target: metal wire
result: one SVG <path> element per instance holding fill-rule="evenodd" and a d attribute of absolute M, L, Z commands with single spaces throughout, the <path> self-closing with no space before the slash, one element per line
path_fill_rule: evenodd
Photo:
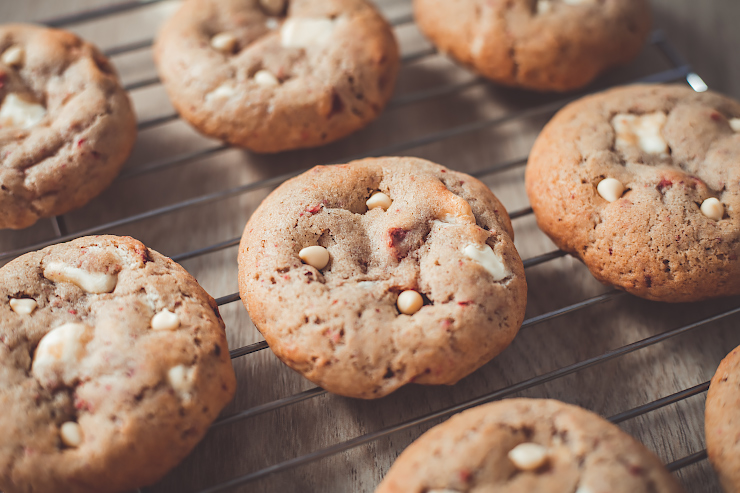
<path fill-rule="evenodd" d="M 732 315 L 740 314 L 740 306 L 725 312 L 682 327 L 653 336 L 605 353 L 599 356 L 581 361 L 487 394 L 482 396 L 415 419 L 374 432 L 292 459 L 271 466 L 233 479 L 200 491 L 199 493 L 213 493 L 230 489 L 248 483 L 256 481 L 270 475 L 314 462 L 319 460 L 377 440 L 386 436 L 442 418 L 458 413 L 470 408 L 500 399 L 571 374 L 584 369 L 598 365 L 638 350 L 643 349 Z M 674 468 L 684 467 L 701 459 L 692 456 L 676 461 Z M 645 409 L 653 410 L 651 405 Z"/>
<path fill-rule="evenodd" d="M 508 396 L 653 345 L 740 312 L 739 307 L 705 319 L 653 336 L 574 364 L 544 374 L 427 415 L 346 441 L 257 471 L 225 482 L 202 491 L 206 493 L 221 491 L 336 454 L 406 429 L 454 414 L 468 408 Z M 68 240 L 228 198 L 260 189 L 272 187 L 306 170 L 293 172 L 193 198 L 72 233 L 68 233 L 63 215 L 52 219 L 54 238 L 25 247 L 0 253 L 0 260 L 7 260 L 23 253 Z M 568 98 L 511 114 L 465 124 L 349 157 L 341 161 L 365 157 L 395 154 L 521 119 L 547 115 L 555 112 L 575 98 Z M 650 41 L 673 67 L 635 80 L 631 82 L 666 82 L 684 78 L 698 93 L 707 89 L 706 83 L 691 68 L 682 56 L 667 41 L 660 31 L 655 31 Z M 89 21 L 155 4 L 163 0 L 136 0 L 93 9 L 42 21 L 45 25 L 57 27 Z M 119 180 L 159 171 L 216 155 L 229 149 L 227 145 L 220 144 L 171 157 L 122 172 Z M 281 399 L 254 407 L 220 419 L 211 426 L 217 428 L 326 394 L 324 389 L 314 388 Z M 487 82 L 478 77 L 394 98 L 388 105 L 389 110 L 462 92 Z M 619 423 L 705 392 L 710 382 L 706 382 L 610 417 L 611 422 Z M 524 320 L 521 330 L 602 303 L 616 299 L 622 292 L 613 291 Z M 238 245 L 240 238 L 234 238 L 173 256 L 179 262 L 216 252 Z M 522 157 L 497 163 L 472 173 L 477 178 L 525 165 L 527 158 Z M 145 39 L 109 48 L 105 52 L 109 57 L 149 48 L 153 39 Z M 666 465 L 669 471 L 674 471 L 706 459 L 706 451 L 700 451 Z M 145 130 L 177 120 L 178 114 L 171 113 L 138 122 L 139 130 Z M 525 269 L 565 256 L 565 252 L 557 250 L 524 260 Z M 262 341 L 230 351 L 231 358 L 241 357 L 268 348 L 267 343 Z M 437 53 L 432 47 L 405 54 L 403 64 L 410 64 Z M 144 88 L 160 83 L 158 78 L 151 77 L 128 83 L 125 88 L 130 91 Z M 220 306 L 239 300 L 238 292 L 216 299 Z M 412 15 L 402 15 L 390 21 L 395 26 L 412 22 Z M 532 214 L 531 207 L 510 213 L 512 220 Z"/>

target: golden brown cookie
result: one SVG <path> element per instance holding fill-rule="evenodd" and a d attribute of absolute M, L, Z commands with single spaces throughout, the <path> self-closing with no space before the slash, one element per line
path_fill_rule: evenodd
<path fill-rule="evenodd" d="M 672 302 L 692 301 L 740 293 L 740 113 L 740 103 L 714 93 L 697 93 L 686 86 L 625 86 L 582 99 L 561 110 L 548 124 L 535 142 L 526 171 L 527 192 L 541 229 L 562 249 L 581 259 L 598 280 L 647 299 Z"/>
<path fill-rule="evenodd" d="M 718 474 L 722 487 L 726 493 L 733 493 L 740 492 L 740 418 L 737 413 L 740 408 L 740 347 L 733 350 L 720 364 L 711 382 L 706 401 L 705 420 L 705 430 L 707 449 L 709 459 Z"/>
<path fill-rule="evenodd" d="M 506 85 L 544 91 L 564 91 L 583 87 L 608 68 L 630 61 L 639 53 L 648 35 L 651 23 L 648 0 L 414 0 L 415 18 L 421 29 L 439 49 L 486 77 Z"/>
<path fill-rule="evenodd" d="M 405 156 L 356 161 L 346 165 L 316 167 L 278 187 L 258 208 L 244 230 L 239 253 L 239 282 L 241 299 L 275 354 L 293 369 L 333 393 L 362 398 L 379 398 L 408 383 L 453 384 L 490 360 L 511 342 L 523 320 L 527 294 L 523 266 L 513 243 L 513 231 L 506 210 L 487 187 L 477 179 L 424 160 Z"/>
<path fill-rule="evenodd" d="M 129 98 L 120 85 L 113 67 L 97 48 L 69 32 L 24 24 L 0 25 L 0 228 L 22 228 L 30 226 L 40 218 L 62 214 L 80 207 L 108 187 L 131 152 L 136 135 L 136 120 Z"/>
<path fill-rule="evenodd" d="M 155 44 L 155 57 L 162 80 L 177 111 L 201 133 L 259 152 L 274 152 L 322 145 L 343 137 L 363 127 L 378 116 L 391 96 L 399 66 L 399 50 L 390 26 L 367 0 L 188 0 L 164 26 Z"/>
<path fill-rule="evenodd" d="M 511 399 L 484 405 L 463 412 L 427 432 L 402 452 L 375 493 L 462 493 L 473 492 L 528 493 L 681 493 L 683 489 L 651 452 L 617 427 L 598 416 L 581 408 L 553 400 Z"/>
<path fill-rule="evenodd" d="M 233 395 L 235 383 L 222 321 L 214 301 L 181 266 L 129 237 L 99 236 L 82 238 L 24 255 L 0 268 L 0 410 L 0 489 L 5 493 L 96 493 L 125 491 L 157 481 L 189 453 Z"/>

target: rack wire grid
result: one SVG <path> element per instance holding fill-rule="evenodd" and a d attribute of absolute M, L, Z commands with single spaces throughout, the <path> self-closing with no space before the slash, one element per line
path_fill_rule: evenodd
<path fill-rule="evenodd" d="M 432 81 L 425 88 L 402 91 L 395 96 L 386 112 L 412 111 L 408 107 L 420 104 L 438 104 L 443 98 L 455 106 L 464 100 L 467 92 L 478 90 L 483 102 L 505 102 L 503 112 L 490 117 L 480 117 L 459 123 L 452 117 L 449 126 L 393 143 L 393 135 L 385 135 L 386 144 L 336 159 L 330 152 L 341 153 L 346 147 L 336 144 L 331 152 L 304 151 L 266 158 L 273 174 L 252 181 L 191 196 L 139 212 L 69 230 L 67 226 L 69 215 L 52 218 L 50 226 L 36 226 L 29 237 L 28 233 L 4 232 L 12 247 L 0 254 L 0 262 L 5 263 L 26 252 L 86 235 L 129 230 L 132 225 L 154 219 L 158 228 L 166 229 L 172 215 L 259 191 L 263 194 L 288 179 L 321 162 L 345 162 L 353 158 L 396 154 L 431 148 L 431 160 L 450 140 L 483 131 L 497 131 L 513 124 L 513 131 L 502 131 L 504 142 L 521 129 L 515 123 L 525 121 L 534 126 L 534 134 L 554 112 L 586 92 L 594 92 L 616 83 L 686 81 L 696 92 L 707 91 L 707 86 L 658 30 L 653 32 L 640 63 L 650 67 L 646 74 L 632 65 L 613 72 L 582 93 L 559 96 L 532 94 L 497 87 L 452 64 L 425 42 L 414 28 L 409 1 L 378 0 L 379 6 L 389 18 L 401 41 L 404 72 L 426 61 L 432 64 L 431 75 L 442 64 L 453 79 L 429 77 Z M 606 363 L 688 333 L 712 326 L 740 312 L 740 307 L 721 302 L 695 311 L 708 313 L 694 322 L 653 334 L 595 355 L 441 407 L 434 411 L 402 420 L 336 443 L 277 461 L 266 467 L 221 478 L 216 483 L 198 490 L 203 493 L 231 490 L 384 439 L 408 430 L 407 442 L 420 434 L 422 430 L 453 414 L 478 405 L 522 393 L 592 367 L 603 367 Z M 169 144 L 166 137 L 153 139 L 164 154 L 152 160 L 136 152 L 114 185 L 142 177 L 148 185 L 143 193 L 169 196 L 170 183 L 156 181 L 155 174 L 166 170 L 178 170 L 189 164 L 223 156 L 231 148 L 208 140 L 199 148 L 168 155 Z M 143 12 L 144 19 L 162 20 L 145 9 L 162 4 L 166 16 L 177 4 L 161 0 L 140 0 L 105 6 L 43 21 L 45 25 L 97 32 L 110 28 L 110 21 L 137 12 Z M 316 400 L 327 392 L 319 388 L 308 389 L 242 410 L 231 410 L 214 423 L 211 431 L 223 430 L 261 415 L 277 412 L 306 401 Z M 160 80 L 150 72 L 144 76 L 127 75 L 125 56 L 146 54 L 152 43 L 153 28 L 149 36 L 108 46 L 104 52 L 114 60 L 131 95 L 158 86 Z M 567 326 L 567 315 L 584 313 L 590 307 L 630 297 L 616 291 L 608 291 L 527 317 L 520 333 L 557 318 L 561 327 Z M 705 381 L 611 416 L 612 423 L 623 423 L 705 393 L 710 383 Z M 171 256 L 178 263 L 196 259 L 238 246 L 239 236 L 235 235 Z M 484 181 L 524 167 L 527 158 L 523 155 L 503 159 L 469 172 Z M 141 118 L 138 125 L 141 135 L 178 122 L 178 115 L 170 110 Z M 529 277 L 532 268 L 566 257 L 563 251 L 551 250 L 531 256 L 523 261 Z M 669 471 L 679 471 L 706 459 L 706 451 L 697 449 L 668 463 Z M 262 341 L 231 349 L 231 358 L 246 358 L 268 348 Z M 531 207 L 519 207 L 510 212 L 515 225 L 532 214 Z M 238 293 L 232 293 L 216 299 L 222 309 L 234 303 L 240 309 Z M 288 426 L 283 430 L 271 430 L 275 437 L 274 448 L 280 449 L 280 431 L 290 432 Z M 391 461 L 403 447 L 389 445 Z M 219 440 L 241 441 L 238 436 L 221 435 Z M 286 170 L 279 165 L 287 161 L 300 161 Z M 701 429 L 684 430 L 679 433 L 701 435 Z M 360 148 L 366 143 L 361 137 L 351 137 Z M 530 296 L 543 286 L 530 284 Z M 281 367 L 286 378 L 300 379 Z M 126 184 L 124 195 L 131 199 L 131 188 Z M 325 399 L 324 406 L 336 405 L 338 401 Z M 235 271 L 235 265 L 224 265 L 224 271 Z M 104 198 L 99 203 L 104 208 L 111 202 Z M 352 468 L 372 467 L 366 464 L 353 464 Z M 240 392 L 250 384 L 240 381 Z M 156 25 L 143 22 L 145 30 Z M 221 168 L 213 168 L 206 173 L 217 173 Z M 200 237 L 208 237 L 211 231 L 204 231 Z M 250 154 L 239 151 L 240 159 Z M 163 99 L 161 91 L 154 99 Z M 513 178 L 521 181 L 521 172 Z M 203 467 L 215 467 L 215 461 Z M 596 389 L 583 389 L 588 394 Z M 310 426 L 308 421 L 298 426 Z"/>

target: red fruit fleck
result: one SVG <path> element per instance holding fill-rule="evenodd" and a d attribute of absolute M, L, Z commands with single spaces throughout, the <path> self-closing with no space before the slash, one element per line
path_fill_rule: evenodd
<path fill-rule="evenodd" d="M 289 275 L 285 275 L 282 277 L 286 280 L 289 280 Z"/>
<path fill-rule="evenodd" d="M 657 187 L 659 191 L 663 192 L 662 191 L 666 188 L 670 188 L 673 184 L 672 181 L 665 178 L 662 178 Z"/>
<path fill-rule="evenodd" d="M 79 140 L 78 139 L 77 146 L 78 148 L 82 146 L 85 142 L 87 140 L 83 138 Z"/>
<path fill-rule="evenodd" d="M 638 476 L 644 474 L 644 469 L 641 467 L 637 465 L 630 465 L 629 467 L 629 471 L 631 475 Z"/>
<path fill-rule="evenodd" d="M 439 171 L 442 173 L 446 173 L 447 171 L 443 169 Z"/>
<path fill-rule="evenodd" d="M 332 305 L 333 305 L 338 303 L 338 299 L 334 299 L 336 300 L 333 300 Z"/>
<path fill-rule="evenodd" d="M 308 207 L 305 209 L 307 213 L 311 214 L 315 214 L 319 212 L 321 209 L 321 204 L 318 204 L 310 208 Z"/>
<path fill-rule="evenodd" d="M 402 228 L 392 228 L 388 231 L 388 235 L 389 239 L 388 242 L 388 246 L 392 248 L 396 248 L 405 238 L 408 232 Z"/>
<path fill-rule="evenodd" d="M 711 119 L 715 121 L 720 121 L 722 120 L 722 116 L 717 112 L 712 112 L 710 116 Z"/>
<path fill-rule="evenodd" d="M 467 306 L 472 304 L 472 301 L 462 301 L 457 303 L 459 304 L 457 305 L 463 306 Z"/>
<path fill-rule="evenodd" d="M 459 476 L 460 480 L 464 483 L 468 483 L 472 478 L 472 473 L 468 470 L 464 469 L 460 471 L 459 472 Z"/>
<path fill-rule="evenodd" d="M 77 314 L 77 311 L 73 309 L 69 309 L 68 311 L 69 313 L 74 315 Z"/>

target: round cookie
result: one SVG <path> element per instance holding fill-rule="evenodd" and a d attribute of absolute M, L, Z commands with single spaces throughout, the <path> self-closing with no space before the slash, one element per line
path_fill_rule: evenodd
<path fill-rule="evenodd" d="M 531 399 L 511 399 L 484 405 L 463 412 L 426 432 L 401 454 L 377 489 L 375 493 L 461 493 L 473 491 L 560 493 L 676 493 L 684 491 L 655 456 L 642 445 L 611 423 L 584 409 L 553 400 Z"/>
<path fill-rule="evenodd" d="M 513 230 L 505 209 L 488 188 L 477 179 L 424 160 L 405 156 L 359 160 L 346 165 L 318 166 L 278 187 L 260 206 L 246 225 L 239 250 L 239 284 L 241 297 L 256 327 L 261 331 L 274 353 L 285 363 L 321 387 L 338 394 L 367 399 L 381 397 L 408 383 L 453 384 L 490 360 L 511 342 L 523 320 L 527 293 L 523 266 L 513 243 Z"/>
<path fill-rule="evenodd" d="M 581 259 L 598 280 L 641 297 L 657 301 L 680 302 L 740 294 L 740 133 L 740 104 L 716 93 L 696 93 L 685 86 L 631 86 L 612 90 L 576 101 L 559 112 L 546 126 L 533 146 L 526 172 L 526 188 L 539 226 L 563 250 Z"/>
<path fill-rule="evenodd" d="M 651 14 L 647 0 L 522 0 L 500 1 L 466 0 L 414 0 L 415 18 L 422 31 L 439 49 L 486 77 L 505 85 L 544 91 L 565 91 L 583 87 L 608 68 L 630 61 L 640 52 L 650 30 Z"/>
<path fill-rule="evenodd" d="M 93 493 L 125 491 L 155 482 L 190 452 L 235 392 L 235 381 L 222 321 L 214 301 L 181 266 L 129 237 L 102 236 L 86 237 L 21 256 L 0 269 L 0 409 L 0 431 L 0 488 L 4 493 L 36 492 Z"/>
<path fill-rule="evenodd" d="M 705 433 L 707 450 L 710 461 L 718 474 L 723 490 L 727 493 L 733 493 L 740 492 L 740 429 L 740 421 L 737 416 L 737 411 L 740 406 L 740 346 L 723 359 L 711 381 L 706 401 L 705 418 Z"/>
<path fill-rule="evenodd" d="M 181 116 L 206 135 L 259 152 L 268 153 L 322 145 L 341 138 L 363 127 L 378 116 L 391 96 L 399 68 L 399 50 L 391 28 L 378 12 L 365 0 L 188 0 L 163 27 L 155 44 L 154 53 L 160 75 L 173 104 Z"/>
<path fill-rule="evenodd" d="M 23 24 L 0 25 L 0 211 L 0 228 L 22 228 L 30 226 L 40 218 L 62 214 L 82 206 L 110 185 L 130 153 L 136 136 L 136 120 L 129 98 L 120 85 L 114 68 L 96 47 L 65 31 Z"/>

